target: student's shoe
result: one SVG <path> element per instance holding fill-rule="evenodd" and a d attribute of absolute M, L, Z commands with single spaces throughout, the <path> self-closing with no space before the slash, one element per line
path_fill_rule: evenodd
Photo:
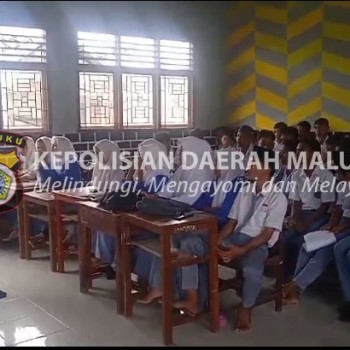
<path fill-rule="evenodd" d="M 10 234 L 5 238 L 2 241 L 7 243 L 12 241 L 16 239 L 18 239 L 19 235 L 17 230 L 12 230 Z"/>
<path fill-rule="evenodd" d="M 104 270 L 104 271 L 106 275 L 107 280 L 111 280 L 116 279 L 116 273 L 114 269 L 109 265 L 107 265 Z"/>

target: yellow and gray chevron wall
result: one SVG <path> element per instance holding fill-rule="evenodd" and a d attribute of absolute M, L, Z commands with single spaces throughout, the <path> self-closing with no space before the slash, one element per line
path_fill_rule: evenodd
<path fill-rule="evenodd" d="M 257 128 L 272 129 L 275 121 L 284 121 L 293 126 L 301 120 L 312 121 L 321 115 L 329 118 L 333 131 L 350 131 L 350 1 L 234 1 L 228 16 L 230 32 L 227 41 L 229 56 L 227 67 L 228 84 L 227 99 L 230 124 L 247 124 Z"/>

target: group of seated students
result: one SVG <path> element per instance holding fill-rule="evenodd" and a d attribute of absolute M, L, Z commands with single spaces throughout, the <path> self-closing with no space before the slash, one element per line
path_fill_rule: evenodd
<path fill-rule="evenodd" d="M 137 181 L 138 187 L 144 194 L 168 198 L 189 204 L 195 209 L 208 211 L 219 218 L 220 242 L 217 248 L 219 259 L 225 263 L 236 261 L 243 273 L 242 301 L 237 313 L 235 328 L 244 331 L 249 330 L 251 325 L 251 309 L 255 304 L 262 287 L 264 264 L 272 247 L 280 240 L 285 245 L 285 279 L 284 298 L 285 304 L 297 304 L 301 295 L 325 270 L 331 261 L 335 260 L 345 301 L 339 308 L 339 320 L 350 321 L 350 234 L 350 190 L 337 194 L 333 188 L 321 192 L 314 186 L 306 192 L 303 185 L 307 178 L 316 178 L 321 183 L 333 180 L 335 175 L 325 167 L 311 166 L 315 153 L 321 153 L 325 163 L 330 161 L 339 164 L 339 151 L 344 153 L 345 164 L 350 165 L 349 142 L 331 136 L 328 120 L 320 117 L 314 124 L 314 133 L 307 121 L 300 122 L 296 127 L 280 122 L 275 125 L 274 131 L 264 130 L 257 132 L 250 126 L 244 125 L 235 130 L 228 127 L 217 128 L 218 147 L 213 157 L 221 152 L 240 152 L 243 156 L 243 162 L 247 168 L 213 169 L 208 166 L 185 166 L 186 158 L 182 159 L 181 154 L 190 151 L 200 158 L 205 152 L 212 152 L 210 145 L 204 139 L 200 131 L 196 130 L 188 136 L 178 140 L 175 170 L 165 166 L 130 169 L 127 174 L 117 167 L 102 169 L 96 163 L 92 175 L 92 181 L 108 184 L 114 181 Z M 174 275 L 174 295 L 178 300 L 174 306 L 191 314 L 197 314 L 208 306 L 208 271 L 206 263 L 178 268 Z M 33 172 L 34 162 L 31 156 L 35 149 L 40 153 L 44 151 L 75 152 L 71 142 L 63 137 L 41 137 L 35 143 L 28 140 L 22 154 L 25 159 L 21 176 L 30 180 L 37 176 L 43 179 L 50 177 L 63 182 L 66 177 L 80 182 L 81 175 L 78 163 L 72 162 L 62 172 L 50 167 Z M 158 257 L 140 248 L 133 248 L 133 269 L 135 274 L 148 285 L 148 294 L 138 301 L 144 304 L 149 304 L 160 299 L 162 295 L 162 283 L 161 262 Z M 207 231 L 201 231 L 173 236 L 173 248 L 197 256 L 206 255 L 209 249 Z M 187 187 L 176 187 L 175 191 L 165 186 L 159 188 L 153 184 L 165 181 L 182 182 L 231 182 L 233 190 L 226 193 L 218 191 L 208 199 L 209 192 L 190 193 Z M 113 266 L 116 258 L 114 238 L 102 232 L 96 232 L 92 250 L 98 260 Z M 309 253 L 305 250 L 303 235 L 322 228 L 334 232 L 338 242 Z M 171 139 L 165 134 L 159 134 L 156 138 L 148 139 L 139 144 L 138 151 L 142 160 L 147 151 L 151 153 L 154 160 L 169 152 Z M 109 165 L 112 161 L 111 153 L 120 151 L 118 145 L 109 140 L 101 140 L 94 145 L 95 154 L 102 154 L 103 163 Z M 288 156 L 293 153 L 297 156 L 306 153 L 307 168 L 291 169 L 287 164 Z M 339 165 L 336 175 L 339 180 L 350 184 L 350 169 Z M 259 167 L 248 162 L 253 150 L 267 167 Z M 263 186 L 271 180 L 282 185 L 283 191 L 268 189 Z M 280 165 L 278 169 L 272 160 L 277 151 L 280 155 Z M 139 239 L 153 237 L 152 232 L 138 233 Z M 17 221 L 10 212 L 15 233 Z M 287 185 L 291 182 L 296 183 L 292 191 Z M 332 152 L 333 159 L 327 158 L 327 152 Z M 243 190 L 253 182 L 255 187 Z"/>

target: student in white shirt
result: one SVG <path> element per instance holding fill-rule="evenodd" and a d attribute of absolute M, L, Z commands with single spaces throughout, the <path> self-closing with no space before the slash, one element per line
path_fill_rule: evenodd
<path fill-rule="evenodd" d="M 303 245 L 300 251 L 293 280 L 286 286 L 285 304 L 295 304 L 299 303 L 300 294 L 322 274 L 333 259 L 334 255 L 333 252 L 334 244 L 332 244 L 321 248 L 308 254 Z M 346 190 L 338 193 L 336 205 L 333 206 L 331 220 L 321 229 L 332 231 L 335 235 L 338 242 L 350 234 L 350 191 L 348 187 L 350 183 L 350 170 L 338 167 L 338 179 L 347 185 L 343 187 Z M 350 164 L 350 157 L 348 156 L 347 164 Z"/>
<path fill-rule="evenodd" d="M 330 128 L 328 119 L 324 118 L 319 118 L 314 122 L 314 126 L 316 137 L 316 139 L 319 143 L 321 147 L 321 149 L 325 148 L 325 142 L 328 137 L 330 132 Z"/>
<path fill-rule="evenodd" d="M 270 162 L 268 168 L 260 168 L 253 164 L 247 171 L 248 178 L 252 180 L 252 184 L 243 188 L 236 199 L 229 214 L 230 220 L 224 227 L 220 233 L 221 243 L 218 250 L 218 254 L 223 261 L 227 263 L 233 260 L 237 260 L 237 263 L 241 265 L 244 279 L 242 294 L 242 301 L 237 315 L 235 328 L 239 330 L 246 331 L 250 329 L 251 308 L 253 307 L 260 292 L 261 288 L 265 261 L 268 256 L 268 249 L 274 245 L 279 238 L 279 234 L 282 229 L 283 223 L 287 208 L 287 200 L 285 196 L 273 186 L 266 186 L 272 179 L 274 171 L 274 163 Z M 259 147 L 253 148 L 263 165 L 266 156 L 273 157 L 273 152 L 265 150 Z"/>
<path fill-rule="evenodd" d="M 274 146 L 274 150 L 275 152 L 279 152 L 281 150 L 282 146 L 282 140 L 281 138 L 282 132 L 286 127 L 287 129 L 287 124 L 283 122 L 279 122 L 274 125 L 275 142 Z"/>
<path fill-rule="evenodd" d="M 274 150 L 275 142 L 275 136 L 273 132 L 269 130 L 261 130 L 258 134 L 258 146 L 270 150 Z"/>
<path fill-rule="evenodd" d="M 236 138 L 237 139 L 237 143 L 238 151 L 243 153 L 244 156 L 243 163 L 245 166 L 249 163 L 248 162 L 250 155 L 255 143 L 255 138 L 256 138 L 254 129 L 251 127 L 247 125 L 242 125 L 238 130 Z"/>
<path fill-rule="evenodd" d="M 320 145 L 315 139 L 309 139 L 298 143 L 297 152 L 299 156 L 306 156 L 306 169 L 299 168 L 294 171 L 291 180 L 292 186 L 289 193 L 289 198 L 292 202 L 291 215 L 285 221 L 286 230 L 284 230 L 283 235 L 285 242 L 285 276 L 287 280 L 294 274 L 296 261 L 298 254 L 303 243 L 303 235 L 309 232 L 317 230 L 328 222 L 329 218 L 327 213 L 332 203 L 335 203 L 335 193 L 330 185 L 322 191 L 320 189 L 323 183 L 328 182 L 332 184 L 334 177 L 332 173 L 326 169 L 322 169 L 316 164 L 312 164 L 313 154 L 317 151 L 320 155 Z M 313 186 L 314 181 L 318 181 L 319 186 Z M 311 184 L 308 187 L 307 183 Z"/>

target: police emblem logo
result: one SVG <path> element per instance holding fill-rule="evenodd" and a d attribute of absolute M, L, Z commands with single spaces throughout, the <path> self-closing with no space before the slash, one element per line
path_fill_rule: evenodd
<path fill-rule="evenodd" d="M 14 174 L 10 168 L 3 164 L 0 164 L 0 205 L 4 205 L 10 201 L 14 195 L 16 191 L 17 187 L 16 178 Z"/>

